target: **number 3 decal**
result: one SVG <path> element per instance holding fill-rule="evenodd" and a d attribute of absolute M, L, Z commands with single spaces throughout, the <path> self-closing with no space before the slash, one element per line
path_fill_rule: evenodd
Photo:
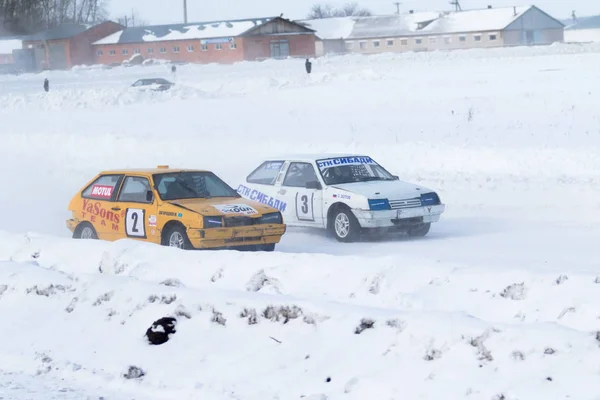
<path fill-rule="evenodd" d="M 125 226 L 127 237 L 146 238 L 145 227 L 145 210 L 143 209 L 128 208 L 126 213 Z"/>
<path fill-rule="evenodd" d="M 313 208 L 314 194 L 303 194 L 299 192 L 296 195 L 296 214 L 299 221 L 314 221 Z"/>

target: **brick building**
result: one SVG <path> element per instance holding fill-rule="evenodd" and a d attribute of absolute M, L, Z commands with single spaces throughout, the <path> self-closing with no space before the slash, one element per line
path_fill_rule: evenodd
<path fill-rule="evenodd" d="M 23 38 L 23 49 L 38 49 L 42 51 L 32 52 L 37 69 L 68 69 L 76 65 L 90 65 L 94 63 L 94 52 L 92 43 L 100 39 L 123 29 L 122 25 L 110 21 L 94 25 L 66 24 Z M 41 52 L 42 57 L 37 56 Z"/>
<path fill-rule="evenodd" d="M 176 62 L 207 63 L 232 63 L 246 60 L 251 61 L 272 58 L 301 57 L 313 57 L 315 53 L 315 35 L 313 30 L 297 23 L 278 17 L 264 18 L 141 27 L 126 28 L 93 43 L 96 64 L 108 64 L 121 63 L 139 54 L 145 59 L 161 59 Z"/>

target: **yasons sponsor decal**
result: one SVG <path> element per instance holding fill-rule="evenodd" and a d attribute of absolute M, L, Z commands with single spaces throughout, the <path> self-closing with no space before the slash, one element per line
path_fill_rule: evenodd
<path fill-rule="evenodd" d="M 257 210 L 250 206 L 242 204 L 230 204 L 226 205 L 213 205 L 216 209 L 225 214 L 242 214 L 249 215 L 258 214 Z"/>
<path fill-rule="evenodd" d="M 106 224 L 110 222 L 112 230 L 116 231 L 120 230 L 118 225 L 121 219 L 121 215 L 112 211 L 108 210 L 102 206 L 102 203 L 85 199 L 83 200 L 82 215 L 82 219 L 88 220 L 93 223 L 97 223 L 99 222 L 101 226 L 109 226 Z"/>
<path fill-rule="evenodd" d="M 92 187 L 91 196 L 106 199 L 110 199 L 112 196 L 113 190 L 114 188 L 110 186 L 102 185 L 93 185 Z"/>
<path fill-rule="evenodd" d="M 249 188 L 243 185 L 239 185 L 237 191 L 240 195 L 249 199 L 254 200 L 272 207 L 277 209 L 283 213 L 287 207 L 287 203 L 274 198 L 270 196 L 255 189 Z"/>

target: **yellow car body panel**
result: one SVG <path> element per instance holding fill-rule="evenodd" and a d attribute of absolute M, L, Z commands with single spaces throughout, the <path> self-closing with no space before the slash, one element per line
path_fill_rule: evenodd
<path fill-rule="evenodd" d="M 213 174 L 209 171 L 197 170 L 170 169 L 166 168 L 104 171 L 90 180 L 70 201 L 68 208 L 72 215 L 66 222 L 67 227 L 75 236 L 78 229 L 91 223 L 98 239 L 112 241 L 126 238 L 160 244 L 165 244 L 164 232 L 175 225 L 184 227 L 189 241 L 195 249 L 221 248 L 277 244 L 287 229 L 277 208 L 254 201 L 235 196 L 223 197 L 163 200 L 159 191 L 155 185 L 154 176 L 184 172 Z M 204 226 L 204 216 L 217 219 L 221 218 L 222 226 Z M 268 213 L 272 218 L 278 212 L 279 217 L 276 223 L 263 223 L 259 219 Z M 137 185 L 138 192 L 133 191 L 127 192 L 129 188 Z M 146 197 L 152 191 L 151 201 Z M 139 190 L 145 190 L 143 198 Z M 236 195 L 235 190 L 226 185 Z"/>

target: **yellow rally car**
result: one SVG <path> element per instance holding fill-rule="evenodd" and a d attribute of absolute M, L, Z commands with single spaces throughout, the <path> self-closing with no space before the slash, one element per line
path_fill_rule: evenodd
<path fill-rule="evenodd" d="M 286 229 L 281 213 L 274 207 L 257 202 L 244 199 L 232 188 L 210 171 L 171 169 L 167 166 L 160 166 L 155 169 L 105 171 L 93 178 L 71 201 L 68 208 L 73 217 L 67 220 L 67 226 L 75 238 L 88 239 L 99 239 L 111 241 L 126 238 L 136 239 L 184 249 L 232 248 L 252 250 L 273 251 Z"/>

